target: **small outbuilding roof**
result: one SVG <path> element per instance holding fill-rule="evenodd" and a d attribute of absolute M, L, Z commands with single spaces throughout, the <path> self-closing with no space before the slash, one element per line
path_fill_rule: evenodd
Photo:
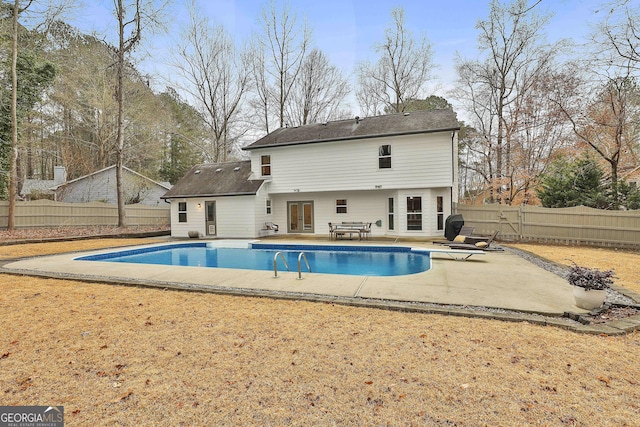
<path fill-rule="evenodd" d="M 102 169 L 66 182 L 59 183 L 52 189 L 56 190 L 74 183 L 83 181 L 99 175 L 112 169 L 115 171 L 117 165 L 112 165 Z M 168 183 L 164 183 L 156 181 L 137 172 L 123 165 L 123 171 L 127 172 L 149 182 L 167 189 L 171 189 L 171 185 Z"/>
<path fill-rule="evenodd" d="M 264 181 L 262 180 L 248 180 L 251 173 L 251 161 L 238 161 L 221 163 L 196 165 L 183 177 L 166 193 L 160 198 L 164 199 L 179 198 L 205 197 L 251 195 L 255 195 Z"/>
<path fill-rule="evenodd" d="M 455 113 L 449 109 L 417 111 L 412 112 L 352 119 L 294 127 L 281 128 L 271 133 L 242 149 L 246 150 L 282 146 L 323 142 L 404 135 L 445 131 L 459 130 L 460 126 Z"/>

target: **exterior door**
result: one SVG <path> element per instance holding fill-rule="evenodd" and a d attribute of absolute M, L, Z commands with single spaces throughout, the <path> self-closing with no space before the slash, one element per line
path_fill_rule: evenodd
<path fill-rule="evenodd" d="M 314 226 L 313 201 L 295 201 L 293 202 L 288 202 L 288 233 L 314 233 Z"/>
<path fill-rule="evenodd" d="M 206 235 L 210 236 L 214 236 L 217 234 L 216 219 L 216 206 L 215 201 L 205 201 L 205 211 L 206 217 L 205 221 L 206 225 Z"/>

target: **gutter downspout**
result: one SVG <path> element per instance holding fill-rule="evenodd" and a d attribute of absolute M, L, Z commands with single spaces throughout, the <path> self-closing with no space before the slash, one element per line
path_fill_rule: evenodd
<path fill-rule="evenodd" d="M 452 184 L 450 188 L 450 214 L 454 214 L 454 202 L 453 198 L 454 190 L 454 185 L 458 185 L 457 184 L 455 179 L 457 166 L 455 158 L 457 154 L 456 145 L 455 146 L 456 140 L 456 131 L 452 131 L 451 136 L 451 140 L 452 148 L 451 152 L 452 156 L 451 158 L 452 174 L 451 178 L 452 178 L 451 182 Z"/>

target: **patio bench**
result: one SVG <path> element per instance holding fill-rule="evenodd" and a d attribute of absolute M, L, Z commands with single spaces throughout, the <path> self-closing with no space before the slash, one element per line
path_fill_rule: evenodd
<path fill-rule="evenodd" d="M 336 239 L 339 237 L 343 237 L 348 234 L 350 239 L 352 238 L 353 234 L 358 234 L 359 240 L 362 240 L 367 238 L 371 231 L 371 223 L 357 222 L 343 222 L 339 224 L 333 223 L 329 223 L 330 235 L 331 240 Z"/>

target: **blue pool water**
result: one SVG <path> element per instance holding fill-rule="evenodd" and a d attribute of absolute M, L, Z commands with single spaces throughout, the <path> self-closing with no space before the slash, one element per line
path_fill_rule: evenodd
<path fill-rule="evenodd" d="M 360 247 L 348 246 L 297 245 L 253 244 L 248 248 L 217 247 L 202 241 L 202 243 L 178 244 L 157 246 L 79 257 L 80 260 L 204 267 L 258 270 L 272 271 L 275 252 L 282 252 L 291 271 L 297 271 L 298 257 L 301 251 L 305 253 L 313 273 L 378 276 L 390 276 L 412 274 L 429 270 L 430 266 L 429 252 L 413 250 L 407 247 L 362 246 Z M 278 271 L 285 271 L 284 262 L 278 257 Z M 302 271 L 306 272 L 306 265 L 302 259 Z"/>

